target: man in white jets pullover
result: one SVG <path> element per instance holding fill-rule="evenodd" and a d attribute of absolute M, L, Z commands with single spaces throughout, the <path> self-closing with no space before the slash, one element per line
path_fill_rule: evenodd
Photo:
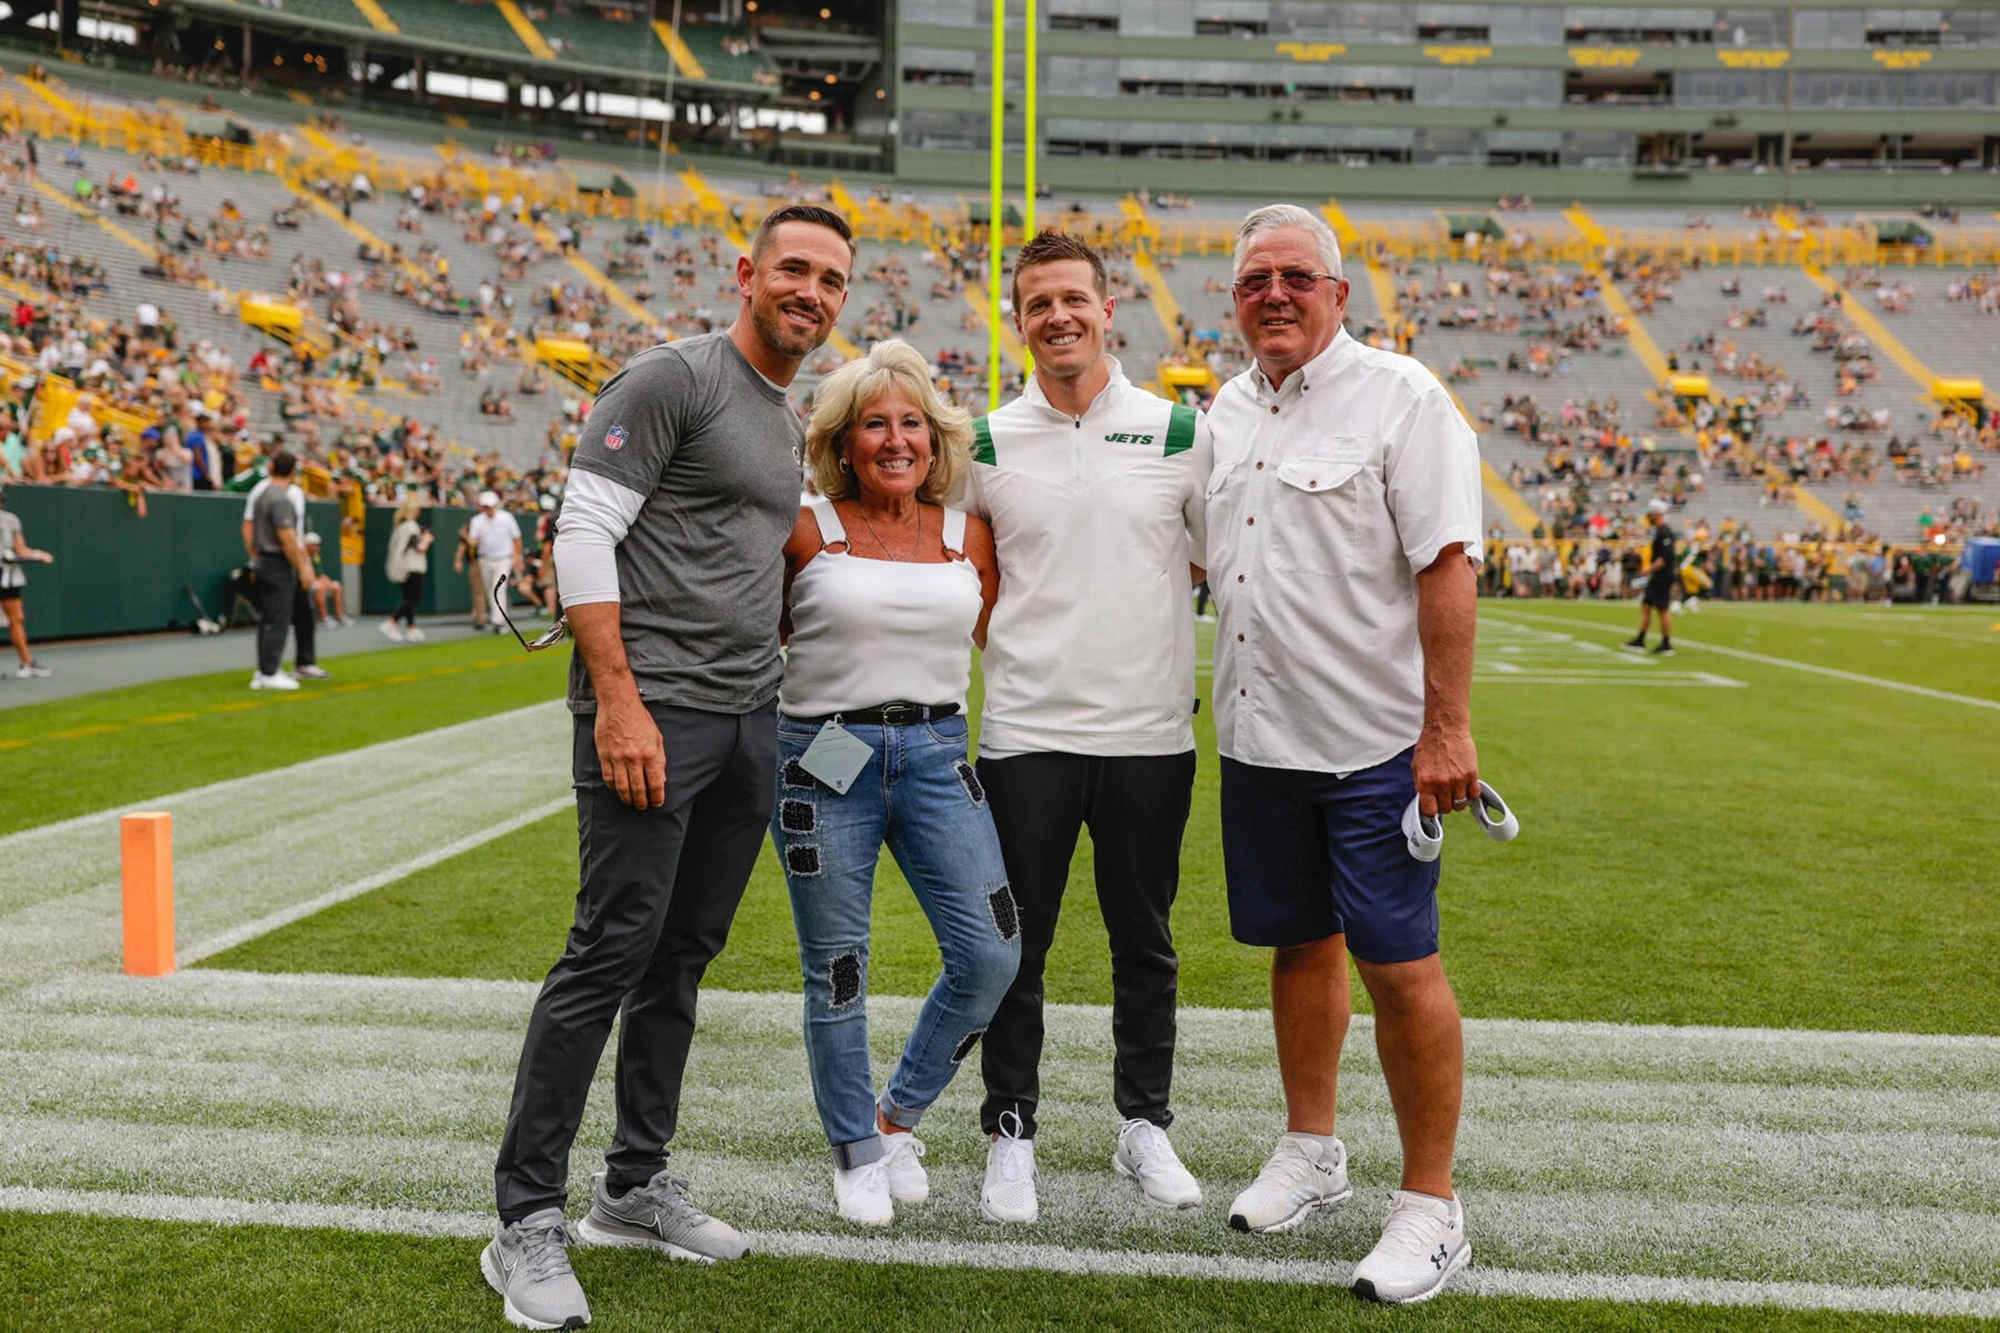
<path fill-rule="evenodd" d="M 992 1135 L 981 1210 L 995 1222 L 1032 1222 L 1038 1214 L 1033 1154 L 1043 1034 L 1043 972 L 1080 830 L 1091 829 L 1097 895 L 1110 940 L 1113 973 L 1114 1103 L 1123 1123 L 1112 1163 L 1155 1205 L 1192 1208 L 1202 1193 L 1168 1142 L 1178 968 L 1169 921 L 1196 763 L 1191 717 L 1196 703 L 1191 573 L 1204 559 L 1203 493 L 1212 458 L 1207 430 L 1195 411 L 1135 388 L 1104 349 L 1114 310 L 1103 261 L 1087 244 L 1062 232 L 1044 231 L 1019 251 L 1013 283 L 1016 327 L 1037 365 L 1024 395 L 975 423 L 975 464 L 964 502 L 992 525 L 1002 576 L 983 660 L 985 691 L 974 800 L 989 799 L 1021 922 L 1020 972 L 984 1034 L 982 1126 Z"/>

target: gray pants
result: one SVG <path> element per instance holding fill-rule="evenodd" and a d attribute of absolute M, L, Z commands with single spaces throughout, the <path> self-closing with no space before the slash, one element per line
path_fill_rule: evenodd
<path fill-rule="evenodd" d="M 650 704 L 668 756 L 665 805 L 655 810 L 635 811 L 604 783 L 594 741 L 594 715 L 574 719 L 573 770 L 577 795 L 581 882 L 566 948 L 545 981 L 532 1011 L 495 1173 L 498 1210 L 504 1225 L 565 1201 L 569 1153 L 614 1017 L 621 1020 L 615 1082 L 617 1128 L 605 1160 L 614 1188 L 642 1184 L 663 1168 L 676 1126 L 683 1071 L 695 1026 L 697 990 L 707 965 L 723 947 L 776 804 L 776 703 L 741 716 Z"/>

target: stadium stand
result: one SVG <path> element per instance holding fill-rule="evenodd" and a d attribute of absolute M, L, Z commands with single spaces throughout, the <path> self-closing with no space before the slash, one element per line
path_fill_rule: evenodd
<path fill-rule="evenodd" d="M 414 481 L 441 500 L 492 483 L 537 508 L 560 492 L 560 461 L 602 376 L 651 340 L 717 326 L 732 310 L 734 245 L 764 209 L 785 198 L 816 198 L 849 213 L 862 239 L 841 336 L 808 366 L 802 389 L 856 350 L 893 335 L 919 347 L 958 402 L 985 410 L 984 230 L 966 201 L 946 193 L 872 186 L 859 197 L 836 180 L 745 181 L 683 168 L 677 182 L 634 186 L 600 169 L 357 136 L 337 123 L 246 132 L 250 145 L 187 138 L 175 111 L 78 110 L 56 84 L 0 101 L 46 140 L 82 139 L 26 180 L 23 138 L 7 141 L 9 295 L 63 294 L 17 347 L 17 404 L 36 454 L 50 435 L 27 413 L 38 335 L 82 330 L 88 352 L 128 337 L 139 301 L 165 311 L 185 360 L 213 362 L 241 459 L 282 435 L 339 484 L 388 500 Z M 1982 230 L 1950 232 L 1919 266 L 1879 242 L 1885 218 L 1849 226 L 1761 209 L 1717 216 L 1664 209 L 1536 210 L 1525 201 L 1459 214 L 1365 201 L 1325 210 L 1348 235 L 1351 333 L 1420 356 L 1447 382 L 1481 435 L 1495 536 L 1555 545 L 1562 581 L 1633 535 L 1635 516 L 1660 493 L 1730 561 L 1726 542 L 1812 542 L 1840 535 L 1936 548 L 2000 525 L 2000 476 L 1987 477 L 1995 426 L 1943 410 L 1933 380 L 1967 371 L 1966 349 L 1986 346 L 2000 297 L 2000 247 Z M 1199 401 L 1248 362 L 1231 322 L 1228 251 L 1240 205 L 1217 199 L 1137 196 L 1047 203 L 1043 216 L 1090 236 L 1105 249 L 1120 305 L 1115 348 L 1134 381 Z M 143 429 L 179 425 L 185 403 L 147 394 L 99 393 L 98 459 L 63 463 L 64 470 L 142 489 L 171 473 Z M 587 364 L 537 356 L 549 339 L 585 343 Z M 1862 329 L 1871 316 L 1897 343 L 1886 356 Z M 1677 393 L 1680 374 L 1707 378 L 1700 395 Z M 1008 383 L 1018 383 L 1019 355 L 1008 339 Z M 1514 563 L 1501 545 L 1501 588 Z"/>

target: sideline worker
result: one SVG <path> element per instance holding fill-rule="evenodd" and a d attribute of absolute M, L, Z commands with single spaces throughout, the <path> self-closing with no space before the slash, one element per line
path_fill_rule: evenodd
<path fill-rule="evenodd" d="M 257 672 L 249 683 L 252 689 L 296 690 L 300 688 L 298 679 L 281 668 L 287 626 L 293 622 L 297 595 L 310 584 L 313 572 L 308 551 L 299 538 L 300 524 L 293 496 L 297 460 L 289 451 L 281 450 L 271 457 L 267 477 L 250 503 L 250 544 L 253 550 L 259 620 Z M 301 641 L 300 657 L 304 657 L 308 646 Z M 301 672 L 308 663 L 300 662 Z"/>
<path fill-rule="evenodd" d="M 313 575 L 309 572 L 293 582 L 293 600 L 289 612 L 289 621 L 295 643 L 294 672 L 286 679 L 327 679 L 330 674 L 316 663 L 316 621 L 310 596 Z M 266 475 L 253 485 L 246 496 L 242 533 L 254 576 L 257 572 L 260 553 L 255 544 L 254 522 L 261 497 L 273 488 L 274 469 L 267 468 Z M 304 535 L 307 531 L 307 502 L 303 487 L 297 484 L 295 458 L 292 482 L 285 488 L 294 516 L 293 530 L 304 552 Z M 280 633 L 278 647 L 282 659 L 283 637 Z M 261 615 L 263 599 L 260 593 L 258 600 Z"/>
<path fill-rule="evenodd" d="M 977 776 L 993 814 L 1022 927 L 1020 971 L 984 1035 L 982 1126 L 992 1136 L 981 1207 L 989 1220 L 1027 1224 L 1039 1216 L 1033 1150 L 1043 1041 L 1044 971 L 1079 834 L 1091 830 L 1096 894 L 1109 935 L 1113 988 L 1113 1103 L 1122 1122 L 1112 1164 L 1154 1204 L 1185 1209 L 1199 1204 L 1202 1191 L 1168 1141 L 1179 965 L 1169 926 L 1196 763 L 1191 717 L 1196 696 L 1192 587 L 1203 546 L 1202 496 L 1211 450 L 1197 413 L 1132 386 L 1105 347 L 1115 307 L 1102 257 L 1073 235 L 1046 230 L 1020 249 L 1012 282 L 1016 326 L 1036 362 L 1023 396 L 975 423 L 974 462 L 965 506 L 992 526 L 1003 577 L 983 661 L 985 688 Z"/>
<path fill-rule="evenodd" d="M 1349 953 L 1374 1003 L 1378 1049 L 1404 1149 L 1403 1175 L 1379 1243 L 1355 1270 L 1356 1293 L 1394 1303 L 1431 1297 L 1471 1256 L 1451 1176 L 1464 1075 L 1460 1016 L 1438 954 L 1437 865 L 1410 855 L 1400 821 L 1413 796 L 1424 814 L 1464 808 L 1479 792 L 1469 712 L 1482 495 L 1477 439 L 1435 377 L 1413 358 L 1364 346 L 1341 329 L 1348 290 L 1335 233 L 1306 209 L 1276 204 L 1250 213 L 1238 233 L 1233 284 L 1236 318 L 1255 363 L 1220 389 L 1210 413 L 1216 453 L 1208 500 L 1211 576 L 1219 610 L 1214 684 L 1225 861 L 1233 935 L 1243 943 L 1275 948 L 1271 996 L 1288 1131 L 1255 1182 L 1232 1203 L 1230 1225 L 1257 1234 L 1279 1231 L 1350 1195 L 1344 1147 L 1334 1135 L 1336 1076 L 1350 1014 Z"/>
<path fill-rule="evenodd" d="M 47 551 L 29 547 L 26 543 L 20 518 L 4 508 L 5 486 L 0 484 L 0 616 L 7 624 L 11 642 L 19 660 L 15 676 L 24 679 L 52 676 L 52 671 L 35 660 L 28 642 L 22 605 L 26 576 L 20 565 L 26 562 L 53 563 L 54 557 Z"/>
<path fill-rule="evenodd" d="M 518 521 L 513 514 L 501 508 L 499 496 L 491 490 L 484 490 L 478 496 L 479 511 L 468 521 L 465 540 L 455 561 L 455 567 L 463 569 L 466 549 L 472 551 L 474 590 L 473 624 L 475 628 L 488 628 L 497 635 L 505 632 L 499 609 L 494 602 L 496 586 L 502 578 L 521 573 L 524 568 L 523 541 Z M 503 590 L 497 595 L 504 600 L 509 594 Z"/>
<path fill-rule="evenodd" d="M 568 1262 L 565 1211 L 569 1153 L 612 1022 L 619 1021 L 615 1133 L 578 1234 L 585 1243 L 648 1247 L 685 1258 L 734 1259 L 748 1250 L 739 1232 L 702 1212 L 667 1168 L 703 970 L 723 946 L 777 802 L 776 706 L 785 545 L 798 520 L 803 429 L 785 394 L 800 365 L 837 327 L 855 252 L 847 223 L 834 211 L 791 204 L 768 213 L 735 271 L 741 308 L 729 329 L 656 346 L 637 355 L 602 388 L 574 457 L 555 549 L 561 594 L 576 649 L 569 667 L 581 874 L 574 926 L 532 1009 L 495 1174 L 500 1231 L 482 1255 L 482 1271 L 516 1325 L 572 1328 L 589 1322 L 589 1306 Z"/>

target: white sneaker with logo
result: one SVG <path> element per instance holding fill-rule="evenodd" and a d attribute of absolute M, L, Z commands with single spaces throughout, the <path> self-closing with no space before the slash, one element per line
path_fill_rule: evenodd
<path fill-rule="evenodd" d="M 913 1206 L 925 1203 L 929 1195 L 928 1176 L 920 1160 L 926 1153 L 926 1145 L 911 1132 L 881 1134 L 884 1151 L 883 1162 L 886 1170 L 889 1194 L 895 1203 Z"/>
<path fill-rule="evenodd" d="M 1255 1234 L 1273 1234 L 1291 1230 L 1315 1211 L 1348 1200 L 1353 1192 L 1347 1173 L 1344 1145 L 1336 1138 L 1330 1151 L 1316 1140 L 1288 1134 L 1280 1138 L 1276 1149 L 1253 1183 L 1237 1196 L 1230 1209 L 1229 1224 L 1234 1229 Z"/>
<path fill-rule="evenodd" d="M 1149 1121 L 1134 1119 L 1126 1121 L 1121 1129 L 1113 1163 L 1116 1172 L 1136 1181 L 1147 1201 L 1158 1206 L 1180 1209 L 1198 1206 L 1202 1198 L 1201 1187 L 1180 1161 L 1163 1129 Z"/>
<path fill-rule="evenodd" d="M 1451 1276 L 1471 1262 L 1471 1248 L 1464 1232 L 1461 1202 L 1400 1190 L 1394 1196 L 1380 1241 L 1355 1269 L 1351 1290 L 1361 1298 L 1393 1304 L 1422 1302 L 1438 1294 Z"/>
<path fill-rule="evenodd" d="M 250 688 L 286 691 L 294 691 L 300 688 L 299 681 L 289 674 L 281 670 L 270 675 L 259 673 L 254 675 L 250 682 Z"/>
<path fill-rule="evenodd" d="M 836 1166 L 834 1170 L 834 1194 L 839 1215 L 846 1220 L 867 1226 L 888 1226 L 894 1219 L 888 1172 L 884 1158 L 850 1169 Z"/>
<path fill-rule="evenodd" d="M 989 1220 L 1001 1223 L 1026 1224 L 1036 1222 L 1038 1215 L 1037 1178 L 1033 1140 L 1018 1136 L 1023 1122 L 1010 1110 L 1000 1115 L 1001 1131 L 990 1144 L 981 1197 L 981 1213 Z"/>

